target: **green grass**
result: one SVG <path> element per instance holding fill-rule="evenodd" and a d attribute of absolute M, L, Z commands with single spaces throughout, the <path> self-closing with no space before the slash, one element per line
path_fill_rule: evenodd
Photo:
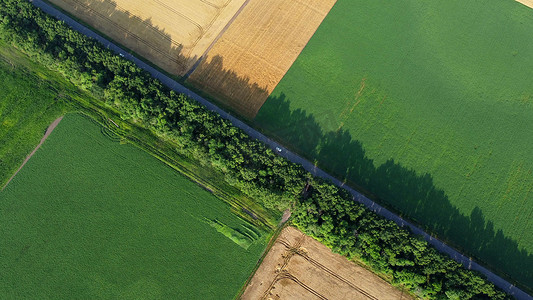
<path fill-rule="evenodd" d="M 76 114 L 68 114 L 33 157 L 0 195 L 0 246 L 2 273 L 0 277 L 0 298 L 20 299 L 33 297 L 63 299 L 81 298 L 208 299 L 229 299 L 236 294 L 249 275 L 267 243 L 265 236 L 254 236 L 255 241 L 246 249 L 212 227 L 206 220 L 215 220 L 224 227 L 243 232 L 249 231 L 250 225 L 234 214 L 228 205 L 150 155 L 129 144 L 124 145 L 102 133 L 102 128 L 89 118 Z"/>
<path fill-rule="evenodd" d="M 65 112 L 81 112 L 92 117 L 109 131 L 114 132 L 122 142 L 129 143 L 144 150 L 204 187 L 231 206 L 235 213 L 267 231 L 277 226 L 281 213 L 277 211 L 268 210 L 226 182 L 223 174 L 208 166 L 199 165 L 196 161 L 179 155 L 176 151 L 177 145 L 170 140 L 164 140 L 136 123 L 122 120 L 120 113 L 97 99 L 91 93 L 79 89 L 60 74 L 50 70 L 39 63 L 34 62 L 22 52 L 0 41 L 0 71 L 4 80 L 0 85 L 7 93 L 0 93 L 0 115 L 6 115 L 5 121 L 8 125 L 0 127 L 0 141 L 6 146 L 0 146 L 0 187 L 4 186 L 6 182 L 20 165 L 26 156 L 36 146 L 50 123 Z M 251 218 L 244 210 L 253 212 L 257 219 Z M 102 92 L 97 90 L 94 94 L 98 95 Z M 114 123 L 119 124 L 120 128 L 116 128 Z"/>
<path fill-rule="evenodd" d="M 533 10 L 511 0 L 471 1 L 404 0 L 400 1 L 381 1 L 339 0 L 304 50 L 256 117 L 255 122 L 265 130 L 325 168 L 435 232 L 441 237 L 529 287 L 533 287 L 533 163 L 531 144 L 533 140 L 533 85 L 531 81 L 533 66 Z"/>
<path fill-rule="evenodd" d="M 15 66 L 11 66 L 6 56 L 4 61 L 0 60 L 0 90 L 0 187 L 2 187 L 23 162 L 25 155 L 31 152 L 41 139 L 48 125 L 66 111 L 65 101 L 57 96 L 57 92 L 49 88 L 43 79 L 34 75 L 31 80 L 27 80 L 26 75 L 18 70 L 14 70 Z"/>
<path fill-rule="evenodd" d="M 34 62 L 20 51 L 0 42 L 0 122 L 0 145 L 1 187 L 5 184 L 27 155 L 38 143 L 50 122 L 67 112 L 79 112 L 83 114 L 68 115 L 44 145 L 0 195 L 0 264 L 2 271 L 0 278 L 0 299 L 59 298 L 221 299 L 235 296 L 253 270 L 279 218 L 279 213 L 265 209 L 224 181 L 223 175 L 177 154 L 171 141 L 162 140 L 136 124 L 123 121 L 117 112 L 64 79 L 62 75 Z M 253 212 L 258 219 L 251 218 L 243 209 Z M 117 129 L 109 119 L 120 125 Z"/>

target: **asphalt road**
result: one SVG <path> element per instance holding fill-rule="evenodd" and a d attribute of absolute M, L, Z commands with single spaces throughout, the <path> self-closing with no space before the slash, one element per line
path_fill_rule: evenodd
<path fill-rule="evenodd" d="M 141 60 L 130 54 L 125 50 L 97 34 L 41 0 L 28 0 L 36 6 L 40 8 L 47 13 L 63 21 L 74 29 L 84 34 L 97 40 L 111 50 L 123 54 L 125 58 L 134 62 L 141 68 L 147 71 L 167 86 L 177 92 L 185 94 L 207 107 L 208 109 L 217 113 L 222 117 L 232 122 L 234 126 L 238 127 L 243 130 L 252 137 L 263 142 L 269 146 L 276 152 L 293 162 L 301 165 L 308 171 L 316 176 L 327 179 L 336 185 L 344 188 L 352 194 L 354 200 L 363 204 L 371 210 L 384 217 L 395 222 L 401 226 L 408 226 L 413 233 L 421 236 L 428 242 L 440 251 L 447 254 L 456 261 L 462 264 L 469 269 L 478 271 L 483 274 L 494 284 L 520 300 L 533 300 L 533 297 L 505 280 L 444 243 L 438 239 L 433 237 L 418 227 L 374 202 L 366 197 L 362 194 L 346 185 L 339 180 L 333 177 L 302 157 L 285 149 L 282 145 L 272 140 L 230 114 L 216 106 L 159 71 Z M 276 147 L 283 150 L 280 152 L 276 151 Z"/>

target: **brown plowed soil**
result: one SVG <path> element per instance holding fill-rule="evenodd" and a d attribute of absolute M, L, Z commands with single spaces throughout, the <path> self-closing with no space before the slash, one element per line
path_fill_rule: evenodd
<path fill-rule="evenodd" d="M 49 1 L 82 20 L 119 43 L 136 52 L 168 72 L 177 75 L 184 75 L 207 49 L 246 0 L 49 0 Z"/>
<path fill-rule="evenodd" d="M 379 277 L 368 270 L 348 260 L 344 257 L 331 252 L 329 248 L 292 227 L 287 227 L 282 232 L 260 266 L 243 293 L 241 299 L 376 299 L 412 299 L 412 297 L 392 286 Z"/>
<path fill-rule="evenodd" d="M 206 58 L 191 75 L 188 81 L 197 87 L 207 92 L 223 103 L 249 118 L 253 118 L 261 107 L 267 98 L 294 62 L 325 17 L 337 0 L 250 0 L 229 28 L 214 45 L 208 53 Z"/>

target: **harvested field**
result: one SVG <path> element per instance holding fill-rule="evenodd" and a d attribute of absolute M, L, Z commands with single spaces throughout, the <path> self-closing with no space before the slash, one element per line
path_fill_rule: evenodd
<path fill-rule="evenodd" d="M 208 53 L 207 57 L 191 75 L 188 82 L 209 93 L 223 103 L 239 112 L 246 117 L 253 118 L 269 95 L 291 66 L 337 0 L 292 1 L 280 0 L 265 1 L 261 0 L 251 0 L 235 20 L 230 28 L 225 32 Z"/>
<path fill-rule="evenodd" d="M 206 50 L 220 33 L 229 21 L 243 4 L 246 0 L 206 0 L 202 1 L 186 0 L 175 1 L 171 0 L 51 0 L 49 1 L 74 15 L 111 38 L 143 56 L 168 72 L 178 75 L 184 75 L 187 71 Z"/>
<path fill-rule="evenodd" d="M 282 232 L 260 266 L 244 292 L 241 299 L 411 299 L 410 295 L 405 294 L 371 272 L 351 262 L 339 255 L 331 252 L 331 250 L 322 244 L 292 227 L 287 227 Z"/>
<path fill-rule="evenodd" d="M 533 0 L 516 0 L 519 2 L 529 7 L 533 8 Z"/>

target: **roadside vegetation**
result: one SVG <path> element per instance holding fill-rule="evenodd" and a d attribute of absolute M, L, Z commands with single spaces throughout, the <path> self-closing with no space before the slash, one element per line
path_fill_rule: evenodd
<path fill-rule="evenodd" d="M 467 270 L 407 231 L 367 210 L 364 206 L 354 203 L 347 192 L 321 180 L 313 178 L 300 167 L 278 156 L 263 144 L 252 139 L 230 123 L 185 96 L 174 93 L 130 62 L 121 58 L 94 41 L 72 30 L 68 27 L 43 13 L 25 1 L 0 0 L 0 36 L 7 42 L 28 54 L 34 60 L 64 74 L 71 82 L 100 99 L 119 114 L 122 120 L 120 124 L 137 124 L 175 145 L 175 152 L 197 163 L 222 173 L 226 182 L 268 208 L 282 209 L 291 208 L 294 212 L 294 222 L 300 229 L 321 241 L 333 250 L 353 259 L 362 260 L 393 283 L 407 288 L 420 297 L 434 299 L 440 298 L 463 299 L 480 298 L 503 299 L 508 297 L 477 273 Z M 224 232 L 224 225 L 214 221 L 212 226 Z"/>
<path fill-rule="evenodd" d="M 121 119 L 118 112 L 95 98 L 91 93 L 81 90 L 59 73 L 34 62 L 17 49 L 0 40 L 0 69 L 5 79 L 2 83 L 6 93 L 1 95 L 0 112 L 4 125 L 0 128 L 4 145 L 0 150 L 0 163 L 5 172 L 2 172 L 2 187 L 20 165 L 27 155 L 35 146 L 41 138 L 47 127 L 55 119 L 68 112 L 80 112 L 94 119 L 109 132 L 119 136 L 123 143 L 130 143 L 150 153 L 210 191 L 231 206 L 235 213 L 248 220 L 267 231 L 276 226 L 280 216 L 278 212 L 266 209 L 254 202 L 237 189 L 226 182 L 223 174 L 208 166 L 198 165 L 195 160 L 189 159 L 176 153 L 174 143 L 157 137 L 151 132 L 134 124 L 129 123 Z"/>

